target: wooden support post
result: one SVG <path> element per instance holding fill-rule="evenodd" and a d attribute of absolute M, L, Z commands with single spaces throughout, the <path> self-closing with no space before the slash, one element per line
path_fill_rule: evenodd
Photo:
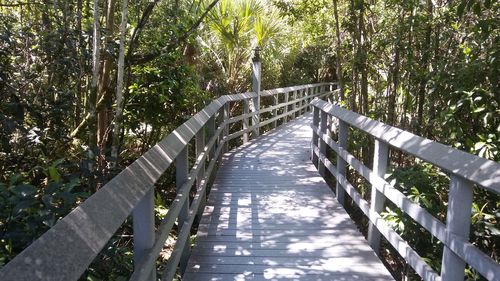
<path fill-rule="evenodd" d="M 313 87 L 308 99 L 307 98 L 307 103 L 309 106 L 307 108 L 308 113 L 310 110 L 311 112 L 311 107 L 310 102 L 311 102 L 313 98 L 312 97 L 314 94 L 319 93 L 319 88 L 317 87 Z"/>
<path fill-rule="evenodd" d="M 321 110 L 320 123 L 320 131 L 325 134 L 327 133 L 327 129 L 328 115 L 325 111 Z M 319 152 L 326 156 L 327 146 L 326 142 L 321 138 L 319 140 Z M 321 176 L 324 177 L 326 176 L 326 171 L 324 163 L 318 157 L 318 169 Z"/>
<path fill-rule="evenodd" d="M 303 109 L 305 102 L 306 104 L 306 99 L 305 99 L 307 96 L 307 94 L 309 90 L 309 88 L 305 88 L 307 89 L 302 90 L 302 96 L 300 101 L 300 105 L 299 105 L 301 109 L 300 112 L 299 116 L 301 116 L 306 112 L 304 108 Z"/>
<path fill-rule="evenodd" d="M 153 245 L 155 241 L 155 225 L 154 202 L 154 188 L 151 188 L 145 195 L 137 205 L 132 212 L 133 222 L 134 256 L 134 265 L 138 265 L 140 261 L 144 258 L 146 253 Z M 156 279 L 156 266 L 154 266 L 149 276 L 148 280 L 152 281 Z"/>
<path fill-rule="evenodd" d="M 317 146 L 318 144 L 318 140 L 319 138 L 315 131 L 313 131 L 311 147 L 311 159 L 314 165 L 316 165 L 318 162 L 318 157 L 314 152 L 314 146 Z M 313 126 L 318 127 L 319 127 L 319 125 L 320 109 L 316 107 L 313 107 Z"/>
<path fill-rule="evenodd" d="M 195 136 L 196 148 L 195 147 L 196 158 L 198 158 L 200 154 L 204 152 L 205 146 L 205 126 L 199 130 Z M 203 177 L 205 176 L 205 161 L 199 163 L 201 171 L 196 181 L 197 183 L 197 188 L 201 185 Z M 206 199 L 206 195 L 204 191 L 204 193 L 199 195 L 202 198 L 199 206 L 197 212 L 198 217 L 201 218 L 202 213 L 205 206 Z"/>
<path fill-rule="evenodd" d="M 242 127 L 245 132 L 243 134 L 243 144 L 247 143 L 249 139 L 249 135 L 247 131 L 249 127 L 249 120 L 246 116 L 242 121 L 243 126 Z M 244 99 L 243 102 L 243 113 L 244 115 L 249 113 L 249 101 L 246 99 Z"/>
<path fill-rule="evenodd" d="M 189 167 L 188 156 L 188 144 L 186 144 L 184 148 L 178 155 L 175 160 L 176 166 L 176 187 L 178 193 L 181 187 L 187 182 L 188 178 Z M 189 211 L 189 198 L 186 198 L 184 203 L 179 214 L 178 221 L 178 227 L 180 231 L 184 223 L 188 219 Z M 188 242 L 184 249 L 181 257 L 179 266 L 182 274 L 186 267 L 190 252 L 190 246 Z"/>
<path fill-rule="evenodd" d="M 347 149 L 348 128 L 348 124 L 343 121 L 339 119 L 338 143 L 341 148 Z M 337 179 L 336 186 L 336 196 L 339 203 L 344 206 L 345 202 L 345 190 Z M 345 176 L 346 174 L 346 168 L 347 162 L 339 155 L 337 155 L 337 174 Z"/>
<path fill-rule="evenodd" d="M 293 112 L 292 119 L 294 119 L 298 116 L 298 112 L 295 111 L 295 110 L 297 107 L 297 98 L 298 90 L 294 90 L 296 91 L 293 91 L 293 101 L 292 108 Z"/>
<path fill-rule="evenodd" d="M 302 109 L 301 109 L 303 102 L 301 99 L 304 97 L 304 91 L 306 90 L 298 90 L 298 97 L 299 101 L 297 101 L 299 111 L 298 109 L 296 117 L 298 117 L 302 115 Z"/>
<path fill-rule="evenodd" d="M 389 148 L 387 144 L 377 139 L 376 138 L 375 143 L 373 163 L 373 172 L 380 177 L 384 178 L 385 174 L 387 170 Z M 375 212 L 379 213 L 384 209 L 385 196 L 380 192 L 372 185 L 371 190 L 371 196 L 370 209 Z M 375 253 L 379 254 L 380 244 L 380 240 L 381 234 L 373 223 L 370 223 L 369 226 L 368 237 L 368 241 Z"/>
<path fill-rule="evenodd" d="M 285 106 L 284 107 L 284 114 L 285 116 L 283 120 L 284 120 L 283 123 L 285 124 L 287 123 L 289 118 L 288 113 L 288 108 L 289 106 L 287 105 Z M 286 92 L 285 95 L 285 104 L 287 104 L 289 100 L 289 96 L 290 92 Z"/>
<path fill-rule="evenodd" d="M 447 238 L 448 243 L 451 243 L 453 235 L 468 241 L 471 221 L 471 209 L 473 198 L 473 185 L 468 181 L 452 174 L 450 178 L 450 183 L 447 214 L 446 220 Z M 447 281 L 464 280 L 464 272 L 466 263 L 450 249 L 445 244 L 443 254 L 441 272 L 442 281 Z"/>
<path fill-rule="evenodd" d="M 229 144 L 226 138 L 229 134 L 229 124 L 225 124 L 227 125 L 224 125 L 223 134 L 223 139 L 226 139 L 223 144 L 223 146 L 222 153 L 226 153 L 228 150 Z M 228 102 L 224 104 L 223 109 L 223 115 L 222 122 L 226 123 L 229 118 L 229 102 Z"/>
<path fill-rule="evenodd" d="M 256 126 L 253 132 L 253 138 L 259 137 L 260 131 L 259 125 L 260 123 L 260 96 L 261 74 L 261 65 L 259 52 L 259 48 L 257 46 L 254 50 L 254 56 L 252 60 L 252 91 L 256 93 L 257 95 L 252 101 L 253 106 L 251 106 L 252 111 L 257 113 L 252 116 L 252 126 Z"/>
<path fill-rule="evenodd" d="M 211 116 L 207 123 L 207 135 L 209 142 L 215 134 L 216 128 L 216 123 L 215 114 L 212 116 Z M 216 148 L 216 145 L 213 145 L 209 152 L 208 157 L 209 155 L 209 160 L 212 160 L 214 156 Z"/>
<path fill-rule="evenodd" d="M 276 95 L 275 93 L 273 96 L 273 105 L 276 106 L 279 104 L 278 97 L 277 93 Z M 273 110 L 273 118 L 277 116 L 278 116 L 278 109 L 276 108 L 274 109 Z M 277 126 L 277 121 L 276 119 L 273 123 L 273 128 L 276 128 Z"/>

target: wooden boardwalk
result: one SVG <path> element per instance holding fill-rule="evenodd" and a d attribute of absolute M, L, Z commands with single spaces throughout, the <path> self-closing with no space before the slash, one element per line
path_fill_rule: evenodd
<path fill-rule="evenodd" d="M 198 232 L 196 244 L 193 250 L 183 280 L 330 280 L 394 280 L 367 243 L 309 159 L 312 131 L 309 126 L 312 122 L 312 116 L 308 114 L 289 123 L 245 145 L 225 154 L 209 197 Z"/>

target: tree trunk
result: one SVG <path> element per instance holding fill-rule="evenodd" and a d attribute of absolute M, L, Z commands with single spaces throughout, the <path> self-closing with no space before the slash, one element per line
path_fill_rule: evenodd
<path fill-rule="evenodd" d="M 103 99 L 105 100 L 105 104 L 108 104 L 112 94 L 111 79 L 110 79 L 114 63 L 114 58 L 113 54 L 107 53 L 104 58 L 102 74 L 99 81 L 98 100 Z M 98 111 L 98 122 L 97 126 L 98 137 L 97 141 L 100 149 L 100 154 L 104 153 L 106 146 L 107 133 L 109 124 L 108 107 L 104 106 Z M 106 15 L 106 42 L 104 48 L 106 50 L 111 49 L 110 47 L 113 43 L 115 30 L 114 17 L 115 7 L 116 5 L 115 0 L 108 0 L 108 5 Z"/>
<path fill-rule="evenodd" d="M 113 133 L 112 148 L 111 146 L 112 167 L 116 167 L 118 160 L 121 132 L 122 121 L 124 105 L 123 88 L 124 78 L 125 39 L 127 30 L 128 10 L 128 0 L 123 0 L 122 5 L 122 17 L 120 27 L 120 42 L 118 62 L 117 72 L 116 95 L 116 105 L 114 121 Z"/>
<path fill-rule="evenodd" d="M 357 104 L 356 100 L 358 89 L 358 62 L 357 58 L 358 38 L 358 31 L 355 27 L 352 33 L 352 38 L 353 44 L 352 49 L 352 53 L 355 59 L 352 65 L 352 89 L 350 97 L 350 110 L 357 112 Z M 356 13 L 354 0 L 350 0 L 350 4 L 352 21 L 355 22 L 357 21 L 357 17 Z"/>
<path fill-rule="evenodd" d="M 367 40 L 365 23 L 364 16 L 365 4 L 362 0 L 360 4 L 359 19 L 359 24 L 358 28 L 359 36 L 359 44 L 358 48 L 359 52 L 360 66 L 361 77 L 360 86 L 360 91 L 362 102 L 361 114 L 367 115 L 369 110 L 368 93 L 368 86 L 367 63 L 367 46 L 366 42 Z"/>
<path fill-rule="evenodd" d="M 387 113 L 388 111 L 388 123 L 391 125 L 396 125 L 396 120 L 395 116 L 396 111 L 396 107 L 397 91 L 399 86 L 400 58 L 400 54 L 402 47 L 403 49 L 402 43 L 402 39 L 403 35 L 401 25 L 402 27 L 404 22 L 405 16 L 405 12 L 403 8 L 400 15 L 397 34 L 397 38 L 396 42 L 394 46 L 394 59 L 392 71 L 392 83 L 391 92 L 389 93 L 388 108 Z"/>
<path fill-rule="evenodd" d="M 345 97 L 344 96 L 344 83 L 342 65 L 340 54 L 341 46 L 341 40 L 340 33 L 339 20 L 337 4 L 337 0 L 332 0 L 333 4 L 336 34 L 336 70 L 341 101 L 344 102 Z"/>
<path fill-rule="evenodd" d="M 431 43 L 432 28 L 433 10 L 433 5 L 432 0 L 427 0 L 427 26 L 426 28 L 424 44 L 422 48 L 423 55 L 422 56 L 422 69 L 425 74 L 420 77 L 418 97 L 417 120 L 416 133 L 421 135 L 423 125 L 423 118 L 425 101 L 426 89 L 427 77 L 427 73 L 429 70 L 429 64 L 431 49 L 430 51 Z"/>
<path fill-rule="evenodd" d="M 92 71 L 92 78 L 88 101 L 87 103 L 89 115 L 89 120 L 87 123 L 89 134 L 89 148 L 88 152 L 89 162 L 88 169 L 93 172 L 93 164 L 94 164 L 97 146 L 96 115 L 97 89 L 97 84 L 100 66 L 100 35 L 99 12 L 99 0 L 94 0 L 93 5 L 93 41 L 92 62 L 93 66 Z"/>

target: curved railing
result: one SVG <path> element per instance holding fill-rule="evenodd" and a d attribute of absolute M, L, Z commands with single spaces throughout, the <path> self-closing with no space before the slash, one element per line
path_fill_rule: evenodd
<path fill-rule="evenodd" d="M 263 91 L 259 95 L 254 92 L 222 96 L 212 102 L 153 147 L 81 204 L 6 265 L 0 270 L 0 280 L 77 280 L 130 214 L 133 218 L 134 244 L 134 270 L 131 280 L 156 280 L 156 261 L 164 244 L 176 221 L 180 230 L 173 252 L 166 265 L 162 280 L 171 280 L 180 264 L 181 272 L 186 265 L 190 247 L 188 243 L 190 230 L 196 215 L 200 212 L 206 198 L 206 191 L 208 180 L 214 173 L 219 157 L 227 150 L 229 141 L 241 137 L 243 143 L 259 135 L 259 128 L 269 128 L 276 127 L 278 121 L 284 123 L 308 111 L 310 101 L 316 97 L 322 97 L 331 93 L 334 83 L 321 83 Z M 154 185 L 170 165 L 175 162 L 176 168 L 176 178 L 177 194 L 160 226 L 156 227 L 154 221 Z M 188 155 L 189 143 L 195 137 L 196 162 L 189 168 Z M 259 98 L 272 98 L 271 106 L 256 109 L 251 102 Z M 242 115 L 230 116 L 230 106 L 234 103 L 243 103 Z M 188 198 L 192 185 L 196 185 L 196 194 L 191 204 Z M 230 128 L 238 122 L 242 122 L 241 129 L 229 134 Z M 270 115 L 267 119 L 261 117 L 265 114 Z"/>
<path fill-rule="evenodd" d="M 319 172 L 324 176 L 327 169 L 336 179 L 336 195 L 339 202 L 343 205 L 346 192 L 369 219 L 370 223 L 368 237 L 369 242 L 373 249 L 378 252 L 381 233 L 416 272 L 425 280 L 440 280 L 449 281 L 464 280 L 464 268 L 467 263 L 488 280 L 500 280 L 500 265 L 473 245 L 468 242 L 474 186 L 499 194 L 500 190 L 500 164 L 421 137 L 400 129 L 379 122 L 316 98 L 312 103 L 313 107 L 313 138 L 312 142 L 313 160 L 318 166 Z M 387 167 L 389 146 L 417 157 L 440 168 L 449 173 L 451 179 L 450 184 L 446 225 L 417 204 L 413 202 L 384 179 Z M 380 216 L 386 197 L 394 204 L 444 244 L 441 274 L 436 273 Z M 347 151 L 348 126 L 358 129 L 375 139 L 373 170 L 367 167 Z M 372 185 L 370 203 L 363 199 L 346 177 L 346 169 L 347 163 Z M 338 122 L 338 138 L 337 142 L 331 138 L 328 124 L 333 121 Z M 327 157 L 327 148 L 331 149 L 337 154 L 336 168 Z"/>

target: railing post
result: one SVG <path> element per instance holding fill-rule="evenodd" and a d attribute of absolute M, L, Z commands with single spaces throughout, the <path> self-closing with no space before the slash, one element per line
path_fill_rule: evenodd
<path fill-rule="evenodd" d="M 182 151 L 178 155 L 175 160 L 176 166 L 176 189 L 178 193 L 179 193 L 182 186 L 187 182 L 188 178 L 189 167 L 188 156 L 188 145 L 186 144 Z M 178 221 L 178 229 L 181 230 L 184 223 L 187 219 L 189 214 L 189 198 L 186 198 L 184 203 L 179 214 Z M 189 257 L 190 246 L 188 242 L 183 250 L 183 253 L 179 265 L 182 274 L 187 266 L 187 262 Z"/>
<path fill-rule="evenodd" d="M 344 149 L 347 150 L 348 127 L 348 124 L 343 121 L 339 119 L 338 142 L 339 146 Z M 336 185 L 336 196 L 339 203 L 344 206 L 345 200 L 345 191 L 338 179 L 337 178 Z M 337 155 L 337 173 L 345 177 L 346 173 L 346 168 L 347 162 L 339 155 Z"/>
<path fill-rule="evenodd" d="M 326 112 L 322 110 L 321 112 L 320 123 L 320 131 L 324 134 L 328 133 L 327 132 L 327 128 L 328 116 Z M 325 141 L 321 138 L 319 138 L 319 152 L 326 156 L 327 146 Z M 326 176 L 324 163 L 319 158 L 318 161 L 318 170 L 321 176 L 324 177 Z"/>
<path fill-rule="evenodd" d="M 314 152 L 314 147 L 318 145 L 318 140 L 319 138 L 315 131 L 313 130 L 312 140 L 311 147 L 311 162 L 312 160 L 313 164 L 317 164 L 318 162 L 318 157 Z M 319 123 L 320 109 L 316 107 L 313 107 L 313 126 L 315 127 L 319 127 Z"/>
<path fill-rule="evenodd" d="M 243 144 L 247 143 L 249 139 L 248 136 L 249 135 L 247 131 L 249 127 L 248 117 L 246 117 L 242 120 L 243 126 L 243 130 L 245 131 L 243 134 Z M 244 99 L 243 102 L 243 113 L 244 115 L 249 113 L 249 101 L 246 99 Z"/>
<path fill-rule="evenodd" d="M 301 99 L 302 98 L 300 102 L 300 108 L 301 106 L 300 115 L 306 114 L 305 113 L 305 108 L 303 108 L 303 107 L 306 102 L 306 98 L 308 94 L 309 88 L 307 88 L 302 91 L 302 95 Z"/>
<path fill-rule="evenodd" d="M 204 126 L 196 133 L 195 140 L 196 145 L 195 149 L 196 157 L 197 159 L 200 155 L 200 154 L 204 152 L 205 144 L 205 126 Z M 205 175 L 205 162 L 207 161 L 203 161 L 197 165 L 200 165 L 201 169 L 199 176 L 197 178 L 197 187 L 199 187 L 200 186 Z M 203 194 L 199 194 L 202 199 L 198 208 L 197 214 L 200 218 L 202 214 L 205 206 L 206 195 L 205 192 Z"/>
<path fill-rule="evenodd" d="M 214 137 L 216 129 L 216 123 L 215 114 L 211 116 L 207 123 L 207 136 L 209 141 Z M 208 151 L 209 160 L 212 160 L 214 156 L 216 148 L 216 145 L 213 145 L 209 152 Z"/>
<path fill-rule="evenodd" d="M 310 88 L 308 92 L 307 99 L 305 101 L 305 105 L 307 105 L 305 109 L 305 112 L 309 112 L 310 110 L 310 105 L 311 97 L 315 94 L 316 90 L 316 89 L 317 88 L 313 87 L 311 88 Z"/>
<path fill-rule="evenodd" d="M 298 114 L 298 113 L 299 112 L 295 111 L 297 107 L 297 98 L 298 90 L 295 90 L 293 93 L 293 99 L 292 110 L 294 111 L 293 114 L 292 120 L 293 119 L 297 118 Z"/>
<path fill-rule="evenodd" d="M 222 120 L 223 124 L 229 119 L 229 102 L 226 102 L 223 107 L 223 116 Z M 225 124 L 223 130 L 223 139 L 227 138 L 227 137 L 229 134 L 229 124 Z M 227 139 L 225 140 L 224 141 L 223 146 L 222 153 L 224 153 L 228 151 L 228 143 Z"/>
<path fill-rule="evenodd" d="M 447 242 L 451 244 L 452 234 L 467 241 L 469 240 L 469 235 L 471 220 L 471 210 L 473 198 L 473 185 L 468 181 L 452 174 L 450 178 L 450 184 L 448 200 L 448 205 L 446 221 L 447 235 Z M 441 273 L 442 280 L 445 281 L 464 280 L 465 262 L 458 256 L 446 245 L 444 245 Z"/>
<path fill-rule="evenodd" d="M 284 116 L 283 123 L 285 124 L 287 123 L 289 118 L 288 113 L 288 108 L 289 106 L 287 105 L 285 106 L 284 107 Z M 287 104 L 289 100 L 289 96 L 290 92 L 286 92 L 285 95 L 285 104 Z"/>
<path fill-rule="evenodd" d="M 373 169 L 374 173 L 380 177 L 384 178 L 385 174 L 387 170 L 389 148 L 387 144 L 375 138 L 374 156 L 373 163 Z M 380 192 L 372 184 L 371 191 L 371 196 L 370 209 L 375 212 L 380 213 L 383 209 L 385 200 L 385 196 Z M 380 240 L 381 234 L 373 223 L 370 223 L 369 226 L 368 237 L 368 241 L 373 250 L 378 254 L 380 246 Z"/>
<path fill-rule="evenodd" d="M 147 251 L 153 246 L 155 239 L 155 225 L 154 202 L 154 187 L 152 187 L 145 195 L 137 205 L 132 212 L 133 222 L 134 255 L 134 265 L 138 265 L 139 263 L 144 257 Z M 156 279 L 156 266 L 154 266 L 148 279 L 152 281 Z"/>
<path fill-rule="evenodd" d="M 259 51 L 259 47 L 254 48 L 254 56 L 252 60 L 252 91 L 256 93 L 256 97 L 252 99 L 253 103 L 253 111 L 257 113 L 252 116 L 252 126 L 256 126 L 253 132 L 253 138 L 259 137 L 260 131 L 259 125 L 260 121 L 260 96 L 261 74 L 261 65 Z"/>
<path fill-rule="evenodd" d="M 297 117 L 301 116 L 302 114 L 302 110 L 303 110 L 302 108 L 303 102 L 302 98 L 304 97 L 304 92 L 307 90 L 301 89 L 303 90 L 299 90 L 298 95 L 299 102 L 298 100 L 297 104 L 298 102 L 298 108 L 299 108 Z"/>
<path fill-rule="evenodd" d="M 277 106 L 279 102 L 278 99 L 278 94 L 274 94 L 273 97 L 273 105 L 276 106 Z M 274 109 L 273 110 L 273 117 L 274 119 L 277 115 L 278 117 L 278 109 L 276 108 Z M 276 128 L 277 126 L 277 121 L 276 119 L 273 123 L 273 128 Z"/>

